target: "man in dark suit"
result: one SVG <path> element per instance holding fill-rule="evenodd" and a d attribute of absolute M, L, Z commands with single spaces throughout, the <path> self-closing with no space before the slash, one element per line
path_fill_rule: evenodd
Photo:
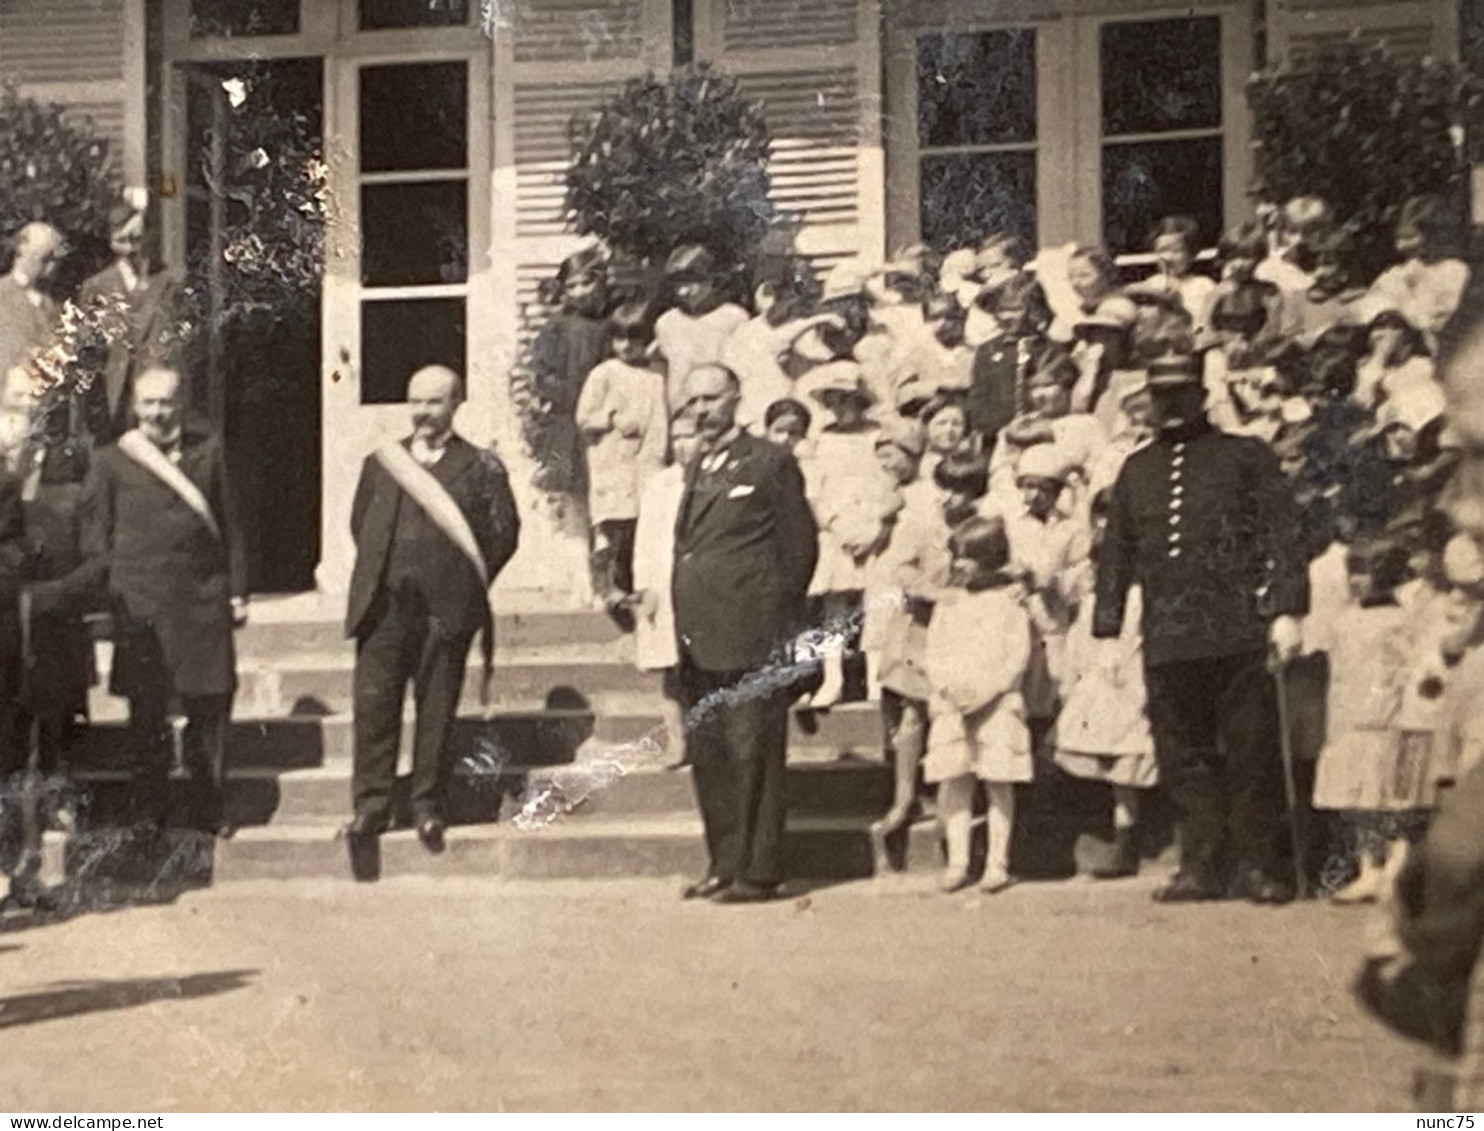
<path fill-rule="evenodd" d="M 1298 619 L 1309 610 L 1307 566 L 1298 535 L 1298 515 L 1275 455 L 1259 440 L 1222 433 L 1207 421 L 1197 358 L 1180 355 L 1151 363 L 1149 379 L 1159 431 L 1153 442 L 1129 455 L 1113 487 L 1106 536 L 1099 557 L 1093 634 L 1115 639 L 1121 631 L 1128 589 L 1142 587 L 1144 660 L 1150 721 L 1161 778 L 1178 810 L 1181 834 L 1181 871 L 1155 898 L 1167 902 L 1238 896 L 1257 902 L 1282 902 L 1292 897 L 1281 870 L 1284 812 L 1276 691 L 1268 662 L 1286 663 L 1296 655 L 1300 639 Z"/>
<path fill-rule="evenodd" d="M 180 289 L 176 277 L 165 271 L 150 272 L 144 252 L 144 213 L 122 202 L 109 212 L 110 242 L 116 260 L 82 284 L 77 303 L 91 320 L 93 335 L 81 352 L 93 378 L 84 395 L 84 413 L 88 427 L 98 445 L 112 442 L 129 427 L 134 377 L 151 359 L 167 350 Z"/>
<path fill-rule="evenodd" d="M 113 692 L 128 698 L 131 745 L 138 761 L 141 816 L 148 825 L 163 823 L 173 753 L 195 784 L 190 825 L 225 836 L 232 831 L 225 811 L 226 733 L 237 683 L 233 632 L 247 617 L 245 551 L 234 509 L 220 440 L 184 421 L 181 374 L 159 365 L 139 373 L 133 387 L 133 409 L 139 425 L 94 454 L 80 504 L 83 571 L 105 585 L 114 627 Z M 74 576 L 66 586 L 75 589 L 82 583 Z"/>
<path fill-rule="evenodd" d="M 734 374 L 718 365 L 694 368 L 685 382 L 685 411 L 694 416 L 703 445 L 689 467 L 676 530 L 673 597 L 681 660 L 682 697 L 688 723 L 687 747 L 710 858 L 708 875 L 686 889 L 685 897 L 742 903 L 770 898 L 781 882 L 787 711 L 795 679 L 791 643 L 804 622 L 804 601 L 817 558 L 817 531 L 798 466 L 788 451 L 745 432 L 734 423 L 740 387 Z"/>
<path fill-rule="evenodd" d="M 404 700 L 408 683 L 413 683 L 416 706 L 411 801 L 418 836 L 429 852 L 442 852 L 446 828 L 442 799 L 449 768 L 444 752 L 461 693 L 471 642 L 481 635 L 486 699 L 493 645 L 493 617 L 488 590 L 517 547 L 520 523 L 505 470 L 494 454 L 477 449 L 453 431 L 454 414 L 462 399 L 460 378 L 448 368 L 432 365 L 412 375 L 408 395 L 414 426 L 413 434 L 372 454 L 363 466 L 350 520 L 357 551 L 345 630 L 355 641 L 353 818 L 346 830 L 354 875 L 363 881 L 378 878 L 377 837 L 389 827 Z"/>

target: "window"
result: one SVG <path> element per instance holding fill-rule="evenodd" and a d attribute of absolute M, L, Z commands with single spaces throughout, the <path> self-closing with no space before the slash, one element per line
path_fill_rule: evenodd
<path fill-rule="evenodd" d="M 361 306 L 361 398 L 363 404 L 392 404 L 405 402 L 410 375 L 426 365 L 442 364 L 464 375 L 466 362 L 466 300 L 460 298 L 397 299 L 363 302 Z"/>
<path fill-rule="evenodd" d="M 299 30 L 299 0 L 190 0 L 190 34 L 192 38 L 277 35 L 296 34 Z"/>
<path fill-rule="evenodd" d="M 359 8 L 361 30 L 399 29 L 425 27 L 464 26 L 469 20 L 469 0 L 360 0 Z"/>
<path fill-rule="evenodd" d="M 404 400 L 408 376 L 417 368 L 437 361 L 463 372 L 470 233 L 468 63 L 457 61 L 365 66 L 359 71 L 359 207 L 362 346 L 362 402 L 393 403 Z"/>
<path fill-rule="evenodd" d="M 1220 20 L 1215 15 L 1195 18 L 1105 23 L 1101 28 L 1100 49 L 1103 232 L 1106 245 L 1115 253 L 1147 250 L 1148 232 L 1158 219 L 1171 213 L 1192 216 L 1200 226 L 1202 243 L 1214 245 L 1224 226 L 1223 141 Z"/>
<path fill-rule="evenodd" d="M 941 250 L 975 243 L 992 232 L 1009 232 L 1033 243 L 1036 237 L 1037 87 L 1036 36 L 1034 29 L 1002 29 L 989 31 L 922 36 L 917 39 L 917 125 L 920 228 L 922 239 Z"/>

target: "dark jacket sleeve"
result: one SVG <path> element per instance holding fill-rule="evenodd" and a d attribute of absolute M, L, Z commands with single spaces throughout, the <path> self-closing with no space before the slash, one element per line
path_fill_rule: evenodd
<path fill-rule="evenodd" d="M 230 596 L 245 599 L 249 590 L 246 545 L 230 482 L 223 447 L 217 442 L 213 456 L 211 478 L 214 496 L 210 502 L 219 516 L 227 557 Z"/>
<path fill-rule="evenodd" d="M 494 453 L 482 452 L 481 457 L 489 506 L 487 543 L 481 547 L 491 574 L 489 580 L 492 584 L 518 548 L 521 523 L 506 469 Z"/>
<path fill-rule="evenodd" d="M 1310 600 L 1307 561 L 1304 551 L 1299 511 L 1288 482 L 1283 475 L 1276 456 L 1265 444 L 1254 441 L 1248 447 L 1248 480 L 1256 505 L 1256 527 L 1261 544 L 1263 575 L 1260 591 L 1260 610 L 1268 618 L 1307 615 Z"/>
<path fill-rule="evenodd" d="M 779 571 L 782 587 L 791 600 L 802 602 L 806 594 L 816 566 L 818 555 L 818 528 L 811 508 L 806 497 L 803 477 L 795 458 L 785 455 L 778 465 L 777 478 L 777 518 Z"/>
<path fill-rule="evenodd" d="M 363 465 L 351 508 L 350 525 L 353 540 L 358 547 L 366 515 L 370 507 L 374 493 L 375 466 L 373 457 L 367 457 Z"/>
<path fill-rule="evenodd" d="M 25 542 L 25 519 L 21 482 L 15 475 L 5 472 L 0 474 L 0 599 L 4 599 L 12 608 L 22 582 L 27 554 Z"/>
<path fill-rule="evenodd" d="M 1096 596 L 1093 617 L 1093 636 L 1101 639 L 1118 638 L 1122 632 L 1125 616 L 1128 591 L 1133 584 L 1138 550 L 1137 535 L 1129 500 L 1130 485 L 1126 463 L 1112 489 L 1107 525 L 1098 555 L 1096 575 Z"/>
<path fill-rule="evenodd" d="M 77 512 L 80 562 L 75 569 L 60 577 L 31 585 L 34 614 L 80 616 L 104 607 L 112 547 L 113 513 L 113 491 L 112 478 L 103 459 L 92 459 L 78 503 Z"/>

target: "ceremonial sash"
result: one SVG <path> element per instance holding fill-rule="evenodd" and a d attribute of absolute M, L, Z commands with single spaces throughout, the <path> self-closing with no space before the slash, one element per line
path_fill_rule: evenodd
<path fill-rule="evenodd" d="M 138 430 L 134 429 L 123 434 L 117 442 L 119 450 L 155 476 L 178 495 L 203 522 L 218 540 L 222 537 L 221 529 L 206 497 L 191 479 L 157 447 Z"/>
<path fill-rule="evenodd" d="M 477 573 L 485 598 L 490 627 L 494 621 L 494 611 L 489 592 L 491 582 L 487 562 L 465 515 L 443 485 L 398 442 L 392 441 L 379 447 L 374 454 L 377 461 L 403 492 L 417 504 L 434 524 L 461 552 Z M 482 706 L 489 707 L 493 643 L 490 630 L 481 632 L 484 672 L 479 694 Z"/>

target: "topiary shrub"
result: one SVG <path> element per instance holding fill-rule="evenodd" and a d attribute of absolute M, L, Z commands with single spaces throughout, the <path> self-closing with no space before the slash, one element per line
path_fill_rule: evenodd
<path fill-rule="evenodd" d="M 1477 87 L 1457 65 L 1431 58 L 1403 59 L 1389 52 L 1384 42 L 1355 39 L 1325 47 L 1297 67 L 1260 72 L 1249 81 L 1247 92 L 1252 118 L 1258 194 L 1276 204 L 1301 195 L 1317 195 L 1328 201 L 1350 242 L 1352 276 L 1368 281 L 1393 258 L 1393 229 L 1398 209 L 1411 196 L 1429 193 L 1460 201 L 1468 167 L 1457 137 L 1468 107 L 1477 100 Z"/>
<path fill-rule="evenodd" d="M 728 288 L 737 298 L 744 294 L 765 240 L 780 222 L 769 195 L 770 133 L 760 104 L 746 98 L 736 79 L 702 64 L 663 76 L 632 79 L 590 115 L 576 115 L 568 126 L 572 157 L 565 177 L 565 219 L 572 233 L 596 238 L 606 251 L 605 308 L 629 299 L 661 304 L 661 275 L 665 258 L 678 246 L 695 242 L 708 247 L 731 274 Z M 526 443 L 538 466 L 536 485 L 553 493 L 578 494 L 584 486 L 579 455 L 569 437 L 576 374 L 542 372 L 584 352 L 559 323 L 561 315 L 534 337 L 513 377 L 512 399 L 521 415 Z M 532 331 L 564 303 L 565 279 L 549 279 L 540 302 L 523 313 Z M 584 311 L 589 319 L 605 312 Z"/>
<path fill-rule="evenodd" d="M 576 116 L 569 129 L 573 157 L 566 175 L 565 207 L 569 223 L 578 234 L 596 236 L 617 255 L 652 265 L 682 243 L 704 243 L 724 262 L 741 262 L 753 255 L 776 217 L 769 196 L 770 134 L 760 106 L 744 97 L 737 80 L 702 64 L 663 79 L 652 76 L 631 81 L 592 116 Z"/>

